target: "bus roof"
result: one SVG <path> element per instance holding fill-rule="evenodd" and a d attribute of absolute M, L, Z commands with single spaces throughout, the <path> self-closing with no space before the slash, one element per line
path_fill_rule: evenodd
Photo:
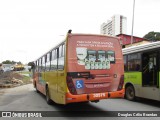
<path fill-rule="evenodd" d="M 120 39 L 120 37 L 107 35 L 103 34 L 94 34 L 80 33 L 72 33 L 68 35 L 79 36 L 97 36 L 102 37 L 100 36 L 105 37 L 103 36 L 107 37 Z"/>
<path fill-rule="evenodd" d="M 71 37 L 72 35 L 75 36 L 104 36 L 112 38 L 121 39 L 119 37 L 115 37 L 101 34 L 92 34 L 78 33 L 70 33 L 66 36 L 70 35 Z M 39 57 L 37 57 L 39 58 L 33 61 L 36 61 L 41 58 L 45 55 L 52 51 L 54 49 L 58 47 L 62 44 L 65 43 L 66 39 L 62 41 L 55 46 L 50 49 L 50 50 L 46 52 L 42 55 Z"/>
<path fill-rule="evenodd" d="M 156 42 L 154 42 L 141 45 L 135 46 L 134 46 L 127 48 L 122 49 L 123 55 L 133 53 L 145 51 L 155 49 L 156 48 L 160 48 L 160 41 Z"/>

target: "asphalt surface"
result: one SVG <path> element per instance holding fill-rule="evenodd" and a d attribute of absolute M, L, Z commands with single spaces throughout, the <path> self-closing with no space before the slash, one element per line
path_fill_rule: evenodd
<path fill-rule="evenodd" d="M 36 119 L 37 120 L 46 120 L 50 119 L 59 120 L 86 119 L 106 119 L 115 119 L 119 120 L 126 119 L 136 120 L 140 119 L 144 119 L 151 120 L 149 119 L 155 120 L 159 120 L 160 118 L 160 117 L 144 117 L 140 116 L 136 117 L 122 117 L 122 116 L 125 112 L 125 115 L 131 113 L 133 116 L 133 112 L 138 113 L 140 113 L 137 115 L 141 115 L 144 111 L 150 111 L 154 113 L 155 111 L 159 111 L 160 114 L 160 102 L 150 100 L 142 99 L 135 101 L 134 102 L 123 99 L 111 99 L 101 100 L 100 102 L 96 103 L 77 103 L 65 105 L 58 105 L 53 103 L 52 105 L 48 105 L 45 100 L 45 96 L 41 94 L 36 92 L 32 84 L 27 84 L 29 85 L 25 85 L 13 88 L 5 89 L 0 89 L 0 110 L 1 112 L 6 111 L 24 111 L 22 112 L 29 111 L 49 111 L 48 114 L 52 116 L 53 117 L 33 118 L 22 118 L 18 117 L 14 118 L 0 118 L 0 120 L 6 120 L 13 119 L 17 120 L 21 119 L 32 120 Z M 113 113 L 115 113 L 116 117 L 108 117 L 110 116 L 114 116 Z M 81 114 L 84 110 L 86 114 Z M 121 117 L 117 116 L 118 112 L 119 113 Z"/>

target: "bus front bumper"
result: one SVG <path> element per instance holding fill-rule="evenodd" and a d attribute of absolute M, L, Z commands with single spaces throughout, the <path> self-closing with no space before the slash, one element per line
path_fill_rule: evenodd
<path fill-rule="evenodd" d="M 66 104 L 69 103 L 79 102 L 94 101 L 105 99 L 114 98 L 124 98 L 124 89 L 121 89 L 123 90 L 113 92 L 109 92 L 97 93 L 83 94 L 77 95 L 73 95 L 70 93 L 66 93 Z"/>

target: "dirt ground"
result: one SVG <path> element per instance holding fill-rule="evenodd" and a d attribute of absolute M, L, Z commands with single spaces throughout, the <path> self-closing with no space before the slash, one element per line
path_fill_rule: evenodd
<path fill-rule="evenodd" d="M 31 78 L 28 76 L 26 76 L 20 73 L 12 71 L 6 71 L 8 72 L 1 73 L 0 76 L 0 88 L 11 87 L 22 85 L 27 84 L 32 82 Z"/>

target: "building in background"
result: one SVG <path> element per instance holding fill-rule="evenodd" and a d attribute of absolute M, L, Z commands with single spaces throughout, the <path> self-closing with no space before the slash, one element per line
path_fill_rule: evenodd
<path fill-rule="evenodd" d="M 0 71 L 7 72 L 5 71 L 10 71 L 14 70 L 14 65 L 12 64 L 2 64 L 0 70 Z"/>
<path fill-rule="evenodd" d="M 107 23 L 103 23 L 101 26 L 101 28 L 100 33 L 103 34 L 108 35 L 115 36 L 119 34 L 126 34 L 127 30 L 127 18 L 121 15 L 114 15 L 111 20 L 108 20 Z"/>
<path fill-rule="evenodd" d="M 151 42 L 146 39 L 134 36 L 133 37 L 133 42 L 131 45 L 131 35 L 124 34 L 120 34 L 116 36 L 119 37 L 120 37 L 120 43 L 122 46 L 124 48 L 132 46 L 135 46 L 143 44 L 149 43 Z"/>

